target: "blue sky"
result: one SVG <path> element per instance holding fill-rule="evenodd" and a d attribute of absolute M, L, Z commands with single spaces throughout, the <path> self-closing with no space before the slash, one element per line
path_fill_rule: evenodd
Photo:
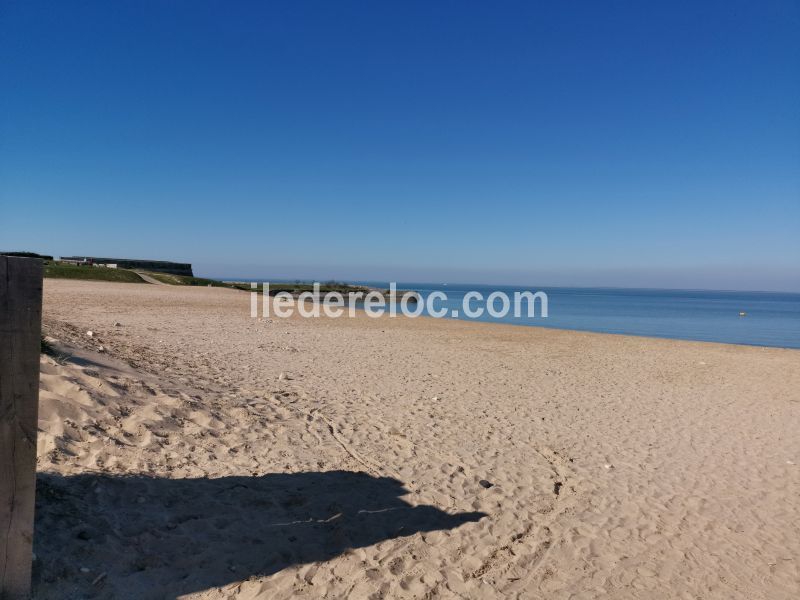
<path fill-rule="evenodd" d="M 197 274 L 216 276 L 379 279 L 497 283 L 800 290 L 800 3 L 792 1 L 740 2 L 273 2 L 5 2 L 0 5 L 0 249 L 167 259 L 193 262 Z"/>

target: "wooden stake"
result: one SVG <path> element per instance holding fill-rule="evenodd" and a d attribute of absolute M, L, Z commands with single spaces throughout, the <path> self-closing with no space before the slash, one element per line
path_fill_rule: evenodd
<path fill-rule="evenodd" d="M 0 256 L 0 600 L 12 600 L 29 597 L 31 588 L 32 549 L 34 518 L 36 467 L 36 447 L 39 379 L 39 360 L 41 348 L 42 264 L 41 259 Z"/>

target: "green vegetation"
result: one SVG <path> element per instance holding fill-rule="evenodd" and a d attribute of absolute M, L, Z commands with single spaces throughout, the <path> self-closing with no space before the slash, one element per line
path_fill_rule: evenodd
<path fill-rule="evenodd" d="M 141 272 L 162 283 L 170 285 L 195 286 L 232 287 L 230 285 L 223 282 L 211 279 L 189 276 L 177 275 L 159 272 L 145 271 Z"/>
<path fill-rule="evenodd" d="M 298 282 L 292 283 L 275 283 L 269 282 L 269 293 L 273 296 L 281 292 L 288 292 L 293 295 L 296 295 L 305 292 L 314 292 L 313 283 L 302 283 Z M 320 283 L 320 293 L 338 292 L 344 295 L 353 292 L 361 292 L 366 293 L 370 291 L 370 288 L 333 281 Z M 250 283 L 243 284 L 233 284 L 243 289 L 250 290 Z"/>
<path fill-rule="evenodd" d="M 62 263 L 57 262 L 45 262 L 44 267 L 44 278 L 51 278 L 94 280 L 131 283 L 143 283 L 143 280 L 135 272 L 124 269 L 114 269 L 102 267 L 72 265 Z"/>
<path fill-rule="evenodd" d="M 204 286 L 225 287 L 247 291 L 253 291 L 249 282 L 224 282 L 206 278 L 192 277 L 153 272 L 142 272 L 147 275 L 165 284 L 174 285 Z M 295 295 L 308 291 L 313 291 L 313 283 L 293 282 L 295 283 L 269 283 L 270 296 L 281 292 L 288 292 Z M 352 292 L 368 292 L 369 288 L 351 285 L 334 281 L 320 283 L 320 292 L 324 293 L 336 291 L 345 294 Z M 260 284 L 258 290 L 262 290 Z"/>
<path fill-rule="evenodd" d="M 94 280 L 117 282 L 144 283 L 143 279 L 135 272 L 127 269 L 72 265 L 58 262 L 46 262 L 44 266 L 44 276 L 52 278 Z M 145 275 L 167 285 L 188 286 L 202 286 L 223 287 L 246 291 L 253 291 L 249 282 L 224 282 L 212 279 L 148 271 L 140 271 Z M 288 292 L 293 295 L 313 291 L 313 284 L 305 282 L 293 283 L 269 283 L 269 294 L 274 295 L 280 292 Z M 363 286 L 357 286 L 335 281 L 330 281 L 320 284 L 320 293 L 338 292 L 344 295 L 353 292 L 368 293 L 371 289 Z M 261 291 L 260 285 L 257 291 Z"/>
<path fill-rule="evenodd" d="M 146 272 L 145 274 L 163 283 L 173 285 L 205 286 L 224 287 L 250 292 L 254 290 L 249 282 L 224 282 L 216 280 L 203 278 L 182 276 L 155 272 Z M 287 292 L 296 297 L 301 293 L 314 291 L 313 283 L 296 281 L 297 282 L 269 282 L 269 295 L 273 296 L 282 292 Z M 332 280 L 320 284 L 319 290 L 321 294 L 336 292 L 346 296 L 350 293 L 360 292 L 366 294 L 373 290 L 368 287 L 349 284 Z M 405 294 L 406 290 L 398 290 L 398 298 Z M 376 290 L 388 297 L 389 291 Z M 418 299 L 414 297 L 410 300 L 415 303 Z M 261 292 L 261 284 L 256 291 Z"/>

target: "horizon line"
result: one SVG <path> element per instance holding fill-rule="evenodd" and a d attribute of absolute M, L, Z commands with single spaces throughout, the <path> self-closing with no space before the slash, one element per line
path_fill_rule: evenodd
<path fill-rule="evenodd" d="M 493 284 L 470 282 L 460 282 L 398 281 L 367 279 L 309 278 L 268 278 L 264 277 L 256 278 L 249 277 L 239 278 L 229 278 L 214 276 L 208 276 L 207 278 L 227 282 L 298 283 L 304 284 L 315 283 L 323 284 L 332 281 L 348 284 L 390 283 L 403 284 L 419 284 L 427 286 L 475 286 L 505 288 L 525 288 L 587 290 L 642 291 L 702 292 L 743 293 L 800 295 L 800 290 L 795 291 L 779 290 L 760 290 L 705 288 L 678 288 L 607 286 L 565 285 L 541 285 L 533 286 L 526 284 Z"/>

